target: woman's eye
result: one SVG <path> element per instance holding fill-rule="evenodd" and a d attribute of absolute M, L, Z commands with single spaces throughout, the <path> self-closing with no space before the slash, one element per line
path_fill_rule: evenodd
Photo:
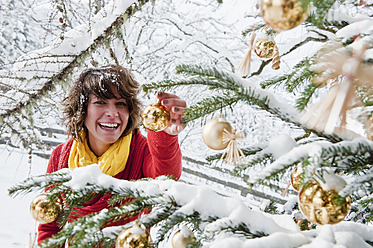
<path fill-rule="evenodd" d="M 93 103 L 98 104 L 100 104 L 98 105 L 105 104 L 105 102 L 101 100 L 98 100 Z"/>
<path fill-rule="evenodd" d="M 128 105 L 124 102 L 118 102 L 117 105 L 120 106 L 126 106 Z"/>

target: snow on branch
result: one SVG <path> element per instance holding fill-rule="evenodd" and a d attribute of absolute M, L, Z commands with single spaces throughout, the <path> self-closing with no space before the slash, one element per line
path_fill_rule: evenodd
<path fill-rule="evenodd" d="M 236 244 L 235 247 L 243 247 L 256 246 L 260 244 L 285 244 L 281 247 L 297 247 L 311 243 L 317 240 L 327 239 L 324 226 L 308 232 L 301 232 L 290 215 L 273 215 L 254 210 L 237 199 L 220 195 L 207 187 L 197 186 L 175 181 L 163 176 L 156 179 L 146 179 L 131 181 L 117 179 L 102 173 L 98 165 L 91 165 L 86 167 L 78 168 L 72 171 L 64 169 L 64 176 L 65 180 L 61 180 L 61 175 L 53 174 L 42 176 L 38 176 L 36 180 L 32 178 L 25 182 L 30 184 L 34 182 L 45 187 L 53 183 L 54 178 L 58 178 L 65 189 L 65 194 L 75 194 L 79 192 L 106 192 L 127 197 L 135 197 L 136 199 L 123 206 L 104 209 L 98 213 L 89 215 L 67 224 L 60 233 L 46 241 L 43 247 L 52 247 L 57 244 L 63 244 L 65 238 L 72 235 L 80 238 L 75 241 L 82 245 L 91 245 L 95 242 L 112 242 L 120 228 L 107 228 L 101 229 L 108 222 L 117 220 L 121 218 L 127 218 L 129 214 L 141 212 L 145 209 L 152 207 L 152 213 L 139 217 L 147 229 L 157 224 L 161 230 L 155 242 L 165 239 L 166 233 L 170 233 L 175 225 L 192 221 L 199 224 L 197 236 L 212 247 L 232 247 L 223 244 Z M 332 237 L 344 234 L 351 236 L 359 236 L 360 242 L 373 241 L 373 227 L 346 221 L 327 228 Z M 25 190 L 21 187 L 15 187 L 20 191 Z M 344 240 L 335 243 L 343 244 Z"/>
<path fill-rule="evenodd" d="M 367 162 L 373 153 L 373 142 L 364 138 L 349 141 L 342 141 L 338 143 L 333 143 L 326 141 L 317 141 L 292 148 L 289 152 L 285 153 L 272 163 L 256 174 L 251 176 L 247 182 L 250 184 L 254 184 L 270 177 L 290 167 L 302 162 L 304 160 L 309 160 L 311 168 L 306 169 L 309 174 L 304 176 L 309 177 L 318 168 L 323 166 L 323 161 L 336 157 L 345 157 L 353 155 L 367 155 Z M 365 170 L 363 166 L 360 170 Z M 326 165 L 330 167 L 330 164 Z"/>

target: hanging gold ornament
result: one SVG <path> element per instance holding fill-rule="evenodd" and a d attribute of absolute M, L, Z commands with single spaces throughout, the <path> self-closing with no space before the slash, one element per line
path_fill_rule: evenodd
<path fill-rule="evenodd" d="M 119 233 L 118 238 L 117 236 L 115 247 L 118 248 L 142 248 L 151 247 L 152 243 L 152 241 L 148 232 L 144 226 L 139 220 L 135 220 L 133 226 L 125 229 Z"/>
<path fill-rule="evenodd" d="M 233 129 L 229 122 L 221 115 L 217 117 L 219 118 L 213 119 L 207 122 L 202 131 L 202 137 L 205 144 L 210 148 L 216 150 L 221 150 L 225 149 L 228 145 L 228 143 L 223 141 L 223 136 L 224 130 L 225 130 L 230 133 L 231 133 Z"/>
<path fill-rule="evenodd" d="M 56 220 L 61 212 L 61 205 L 55 202 L 49 200 L 46 194 L 42 194 L 37 196 L 33 199 L 33 200 L 30 205 L 30 209 L 31 215 L 34 219 L 40 223 L 44 224 L 46 223 L 50 223 Z"/>
<path fill-rule="evenodd" d="M 260 38 L 255 41 L 254 47 L 254 51 L 259 58 L 264 59 L 269 59 L 273 57 L 275 51 L 276 45 L 276 44 L 273 40 L 266 38 Z"/>
<path fill-rule="evenodd" d="M 299 192 L 299 191 L 301 187 L 301 178 L 302 174 L 301 176 L 302 171 L 300 167 L 299 169 L 298 167 L 292 172 L 291 177 L 291 183 L 294 189 Z"/>
<path fill-rule="evenodd" d="M 316 224 L 322 225 L 327 224 L 336 224 L 344 220 L 349 212 L 351 204 L 351 198 L 348 196 L 344 198 L 339 196 L 337 191 L 334 189 L 324 190 L 319 183 L 315 180 L 311 178 L 302 188 L 299 194 L 299 206 L 304 216 L 310 221 Z"/>
<path fill-rule="evenodd" d="M 194 243 L 195 242 L 195 238 L 192 232 L 187 228 L 182 228 L 184 229 L 179 230 L 173 235 L 171 243 L 173 248 L 185 248 L 190 244 Z"/>
<path fill-rule="evenodd" d="M 205 144 L 210 148 L 216 150 L 222 150 L 227 148 L 219 160 L 223 160 L 227 163 L 234 164 L 241 164 L 241 158 L 246 159 L 242 151 L 238 145 L 237 140 L 243 138 L 242 134 L 233 129 L 229 122 L 220 114 L 219 117 L 211 120 L 207 122 L 202 131 L 202 137 Z"/>
<path fill-rule="evenodd" d="M 289 30 L 299 25 L 305 21 L 308 16 L 308 8 L 303 10 L 301 3 L 297 0 L 261 0 L 261 15 L 268 26 L 277 31 L 282 31 Z"/>
<path fill-rule="evenodd" d="M 165 129 L 168 125 L 170 120 L 170 114 L 169 112 L 165 106 L 161 105 L 160 101 L 159 100 L 154 104 L 152 104 L 145 108 L 142 114 L 142 120 L 145 127 L 150 130 L 155 131 L 161 131 Z"/>

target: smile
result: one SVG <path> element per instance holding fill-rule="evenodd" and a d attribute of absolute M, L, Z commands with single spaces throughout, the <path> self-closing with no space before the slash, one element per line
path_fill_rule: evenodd
<path fill-rule="evenodd" d="M 115 123 L 99 123 L 99 126 L 105 128 L 114 128 L 112 129 L 119 127 L 119 124 Z"/>

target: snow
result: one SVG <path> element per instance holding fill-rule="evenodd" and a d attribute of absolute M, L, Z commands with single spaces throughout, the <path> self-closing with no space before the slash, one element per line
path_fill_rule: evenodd
<path fill-rule="evenodd" d="M 325 170 L 322 174 L 321 178 L 316 177 L 316 179 L 317 181 L 324 190 L 335 190 L 338 192 L 342 191 L 347 184 L 347 183 L 341 176 L 334 174 L 334 172 L 330 170 Z"/>
<path fill-rule="evenodd" d="M 68 184 L 73 189 L 78 189 L 82 187 L 88 182 L 93 182 L 106 187 L 124 185 L 131 185 L 135 189 L 140 189 L 150 195 L 165 191 L 174 198 L 177 202 L 185 206 L 178 210 L 187 213 L 195 211 L 222 217 L 204 228 L 211 233 L 217 231 L 226 224 L 246 222 L 254 230 L 273 233 L 270 237 L 246 240 L 224 236 L 224 232 L 217 241 L 212 243 L 209 247 L 276 247 L 280 244 L 284 247 L 343 247 L 366 247 L 362 240 L 373 237 L 373 231 L 371 227 L 353 223 L 342 222 L 332 227 L 328 226 L 321 227 L 311 232 L 300 232 L 289 215 L 272 216 L 264 213 L 253 207 L 248 206 L 247 202 L 231 193 L 230 197 L 222 196 L 211 189 L 209 185 L 202 186 L 188 185 L 182 182 L 158 181 L 153 184 L 142 182 L 118 182 L 107 176 L 102 174 L 99 168 L 95 166 L 73 170 L 72 179 Z M 28 164 L 28 155 L 23 151 L 13 150 L 6 146 L 0 145 L 0 154 L 3 158 L 0 164 L 1 177 L 0 179 L 2 199 L 6 200 L 1 204 L 0 217 L 3 222 L 0 231 L 0 247 L 24 247 L 29 241 L 29 233 L 32 237 L 36 231 L 37 223 L 31 219 L 28 208 L 29 204 L 36 194 L 30 194 L 12 199 L 8 196 L 7 189 L 17 183 L 32 175 L 44 174 L 48 161 L 36 156 L 32 156 L 32 164 Z M 68 52 L 72 54 L 85 49 L 116 17 L 134 1 L 116 0 L 92 20 L 91 26 L 82 25 L 66 33 L 63 41 L 58 40 L 51 46 L 26 55 L 32 57 L 37 57 L 41 54 L 64 54 Z M 322 148 L 332 146 L 327 142 L 317 142 L 297 148 L 295 141 L 288 134 L 282 134 L 270 140 L 268 151 L 278 160 L 250 179 L 253 183 L 260 178 L 269 174 L 274 170 L 280 170 L 291 161 L 296 161 L 306 156 L 312 156 L 317 158 Z M 290 117 L 296 116 L 296 110 L 289 104 L 284 104 L 276 95 L 260 89 L 256 80 L 248 80 L 240 79 L 243 86 L 254 88 L 261 97 L 267 97 L 271 107 L 278 109 Z M 363 30 L 367 33 L 372 32 L 372 20 L 364 20 L 337 32 L 336 36 L 345 39 L 357 34 Z M 223 1 L 228 3 L 229 11 L 244 14 L 246 5 L 254 9 L 255 2 L 237 1 Z M 296 41 L 302 40 L 302 36 L 298 31 L 305 28 L 300 26 L 290 32 L 283 32 L 275 38 L 279 45 L 287 42 L 286 35 L 297 37 Z M 19 63 L 13 69 L 27 68 L 19 75 L 30 79 L 35 76 L 34 65 L 28 65 L 20 58 Z M 324 187 L 342 189 L 344 185 L 341 180 L 333 175 L 328 174 L 330 179 L 329 183 Z M 344 8 L 342 13 L 332 13 L 335 19 L 349 19 Z M 290 211 L 296 202 L 296 198 L 292 198 L 284 208 Z M 219 52 L 229 59 L 230 49 Z M 191 43 L 184 39 L 182 50 L 186 49 Z M 291 66 L 295 59 L 287 55 L 287 62 L 292 61 L 286 65 Z M 292 44 L 280 47 L 281 52 L 285 52 Z M 12 95 L 13 99 L 21 99 L 22 93 L 17 95 Z M 20 142 L 15 137 L 11 137 L 13 144 Z M 311 45 L 310 50 L 318 49 L 318 45 Z M 50 71 L 55 70 L 56 65 L 51 63 Z M 357 143 L 355 139 L 350 143 L 352 148 Z M 361 19 L 361 15 L 355 15 L 355 20 Z M 192 28 L 185 28 L 185 32 L 191 32 Z M 221 9 L 216 14 L 224 15 Z M 162 39 L 154 34 L 153 39 Z M 297 156 L 287 155 L 290 151 Z M 198 37 L 202 40 L 209 40 L 205 37 Z M 318 237 L 310 243 L 313 236 Z M 26 87 L 33 88 L 33 83 Z M 298 53 L 300 57 L 306 55 Z M 221 190 L 226 193 L 226 188 Z M 256 136 L 260 136 L 259 130 Z M 246 28 L 246 24 L 241 27 Z"/>
<path fill-rule="evenodd" d="M 269 143 L 268 147 L 265 150 L 272 154 L 275 159 L 277 159 L 281 156 L 287 153 L 291 150 L 297 145 L 296 141 L 292 137 L 287 134 L 280 134 L 272 139 Z"/>
<path fill-rule="evenodd" d="M 187 238 L 192 234 L 192 232 L 187 226 L 183 225 L 180 230 L 180 234 L 184 237 Z"/>
<path fill-rule="evenodd" d="M 28 155 L 23 151 L 12 149 L 3 145 L 0 145 L 0 155 L 2 158 L 0 164 L 0 195 L 2 202 L 0 205 L 0 217 L 1 221 L 0 232 L 0 247 L 25 247 L 29 242 L 29 234 L 33 238 L 37 230 L 38 223 L 32 219 L 29 209 L 31 201 L 40 193 L 35 192 L 25 195 L 11 198 L 8 193 L 8 189 L 16 184 L 32 175 L 39 175 L 45 173 L 48 161 L 37 156 L 32 156 L 32 166 L 28 164 Z"/>
<path fill-rule="evenodd" d="M 371 239 L 373 232 L 373 227 L 350 222 L 344 222 L 331 226 L 327 225 L 318 227 L 314 230 L 302 232 L 294 222 L 291 215 L 273 215 L 264 213 L 258 210 L 253 210 L 243 202 L 237 199 L 220 195 L 208 187 L 197 186 L 171 180 L 164 177 L 148 181 L 126 181 L 117 179 L 102 173 L 98 165 L 94 164 L 85 167 L 77 168 L 72 171 L 66 170 L 71 176 L 71 180 L 64 184 L 77 191 L 87 184 L 102 188 L 115 189 L 120 193 L 122 189 L 128 188 L 132 190 L 136 190 L 143 196 L 161 195 L 172 197 L 178 204 L 183 205 L 176 213 L 190 214 L 194 212 L 205 213 L 200 217 L 216 216 L 217 220 L 206 225 L 203 228 L 206 235 L 220 233 L 216 239 L 208 247 L 232 247 L 225 244 L 236 244 L 235 247 L 275 247 L 279 244 L 283 247 L 347 247 L 354 242 L 363 244 L 363 238 Z M 225 236 L 223 231 L 226 226 L 245 224 L 255 236 L 262 234 L 270 235 L 254 239 L 247 239 Z M 12 224 L 23 223 L 23 229 L 18 230 L 16 234 L 26 238 L 22 242 L 27 243 L 26 237 L 28 233 L 34 233 L 36 225 L 24 226 L 25 221 L 33 222 L 24 208 L 16 218 L 8 219 Z M 12 231 L 8 229 L 2 230 L 1 236 L 6 238 L 1 241 L 7 247 L 19 245 L 12 242 Z M 13 163 L 5 163 L 2 167 L 8 167 Z M 25 208 L 28 204 L 24 201 L 21 206 Z M 3 209 L 4 219 L 8 215 Z M 17 157 L 20 153 L 13 152 Z M 105 234 L 110 232 L 104 229 Z M 101 214 L 105 214 L 105 208 Z M 34 226 L 34 231 L 30 227 Z"/>
<path fill-rule="evenodd" d="M 248 181 L 248 182 L 253 184 L 257 182 L 262 178 L 266 178 L 274 171 L 280 171 L 287 167 L 287 165 L 291 164 L 295 164 L 296 162 L 308 157 L 310 162 L 313 167 L 310 171 L 306 171 L 305 178 L 306 179 L 311 177 L 310 172 L 316 170 L 319 166 L 320 155 L 325 149 L 329 149 L 333 148 L 336 149 L 347 146 L 351 149 L 357 151 L 359 150 L 359 145 L 364 144 L 373 148 L 373 142 L 363 138 L 359 138 L 349 141 L 344 141 L 334 144 L 330 142 L 326 141 L 315 141 L 311 143 L 300 146 L 297 146 L 293 148 L 287 153 L 281 156 L 276 160 L 261 171 L 252 176 Z M 291 144 L 292 142 L 287 143 Z"/>

